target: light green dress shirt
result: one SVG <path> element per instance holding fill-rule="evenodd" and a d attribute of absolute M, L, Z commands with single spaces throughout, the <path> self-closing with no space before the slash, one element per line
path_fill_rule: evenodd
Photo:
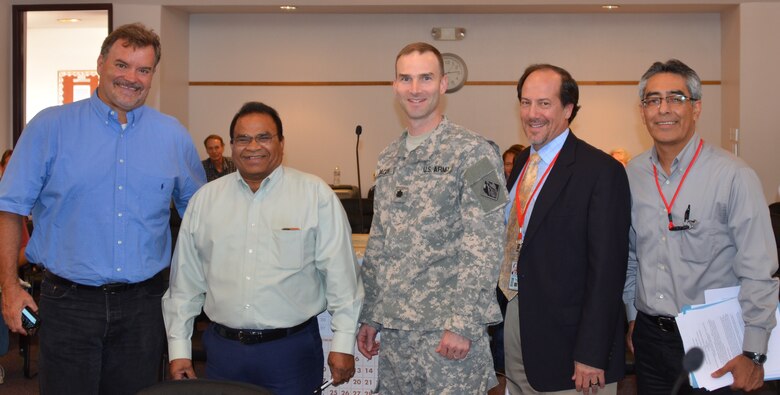
<path fill-rule="evenodd" d="M 171 286 L 162 299 L 170 359 L 191 358 L 191 338 L 194 319 L 202 308 L 212 321 L 235 329 L 264 329 L 293 327 L 327 309 L 332 314 L 332 351 L 353 354 L 358 319 L 363 299 L 363 288 L 356 259 L 351 243 L 351 231 L 343 207 L 330 187 L 318 177 L 280 165 L 261 185 L 257 192 L 253 193 L 238 172 L 227 175 L 204 186 L 193 196 L 183 219 L 171 268 Z"/>

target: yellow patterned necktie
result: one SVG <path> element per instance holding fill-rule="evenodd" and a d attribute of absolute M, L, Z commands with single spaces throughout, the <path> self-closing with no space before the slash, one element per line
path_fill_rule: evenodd
<path fill-rule="evenodd" d="M 509 301 L 516 296 L 518 287 L 517 272 L 517 266 L 520 249 L 522 245 L 522 239 L 518 237 L 521 231 L 517 215 L 517 206 L 525 208 L 536 180 L 540 158 L 538 154 L 534 153 L 530 157 L 519 186 L 519 192 L 520 202 L 513 201 L 508 219 L 504 258 L 499 278 L 499 287 Z"/>

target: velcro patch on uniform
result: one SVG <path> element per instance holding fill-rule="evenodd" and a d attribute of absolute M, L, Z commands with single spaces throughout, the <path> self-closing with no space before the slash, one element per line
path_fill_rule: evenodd
<path fill-rule="evenodd" d="M 390 175 L 394 173 L 394 168 L 390 167 L 386 168 L 384 168 L 378 169 L 376 172 L 376 176 L 374 177 L 379 178 L 385 176 Z"/>
<path fill-rule="evenodd" d="M 507 193 L 505 188 L 501 182 L 498 174 L 495 168 L 487 158 L 482 158 L 465 172 L 465 177 L 467 185 L 471 188 L 481 205 L 483 211 L 488 212 L 505 204 L 507 200 Z"/>

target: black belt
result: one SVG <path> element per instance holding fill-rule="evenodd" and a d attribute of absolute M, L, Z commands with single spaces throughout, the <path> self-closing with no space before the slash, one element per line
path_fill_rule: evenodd
<path fill-rule="evenodd" d="M 678 332 L 678 328 L 674 317 L 662 316 L 653 316 L 640 312 L 637 314 L 641 314 L 649 320 L 653 324 L 665 332 Z"/>
<path fill-rule="evenodd" d="M 251 329 L 233 329 L 217 323 L 214 323 L 215 332 L 222 337 L 230 340 L 239 341 L 243 344 L 255 344 L 267 342 L 283 338 L 301 331 L 307 327 L 315 321 L 317 317 L 313 317 L 298 325 L 290 328 L 283 328 L 259 330 Z"/>
<path fill-rule="evenodd" d="M 154 276 L 146 280 L 135 283 L 109 283 L 97 286 L 86 285 L 74 282 L 59 276 L 49 271 L 44 271 L 44 279 L 56 285 L 60 286 L 86 290 L 107 292 L 114 293 L 126 291 L 145 286 L 155 281 L 158 277 L 162 275 L 162 272 L 158 273 Z"/>

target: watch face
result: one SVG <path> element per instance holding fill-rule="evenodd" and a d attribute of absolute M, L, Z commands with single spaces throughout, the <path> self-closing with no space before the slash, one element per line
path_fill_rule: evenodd
<path fill-rule="evenodd" d="M 451 93 L 456 91 L 463 87 L 467 79 L 468 74 L 466 65 L 462 58 L 454 54 L 448 53 L 444 53 L 442 56 L 444 63 L 444 69 L 445 73 L 448 77 L 448 84 L 446 93 Z"/>

